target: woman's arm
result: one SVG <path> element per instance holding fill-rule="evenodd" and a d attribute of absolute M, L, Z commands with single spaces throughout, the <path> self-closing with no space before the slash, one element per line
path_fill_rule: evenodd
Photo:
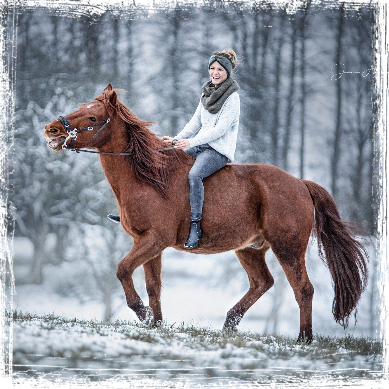
<path fill-rule="evenodd" d="M 178 140 L 187 138 L 195 134 L 201 127 L 201 100 L 193 116 L 189 122 L 187 123 L 182 131 L 173 138 Z"/>

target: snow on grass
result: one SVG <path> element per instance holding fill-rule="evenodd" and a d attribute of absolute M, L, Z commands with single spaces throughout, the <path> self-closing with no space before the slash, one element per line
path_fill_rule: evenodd
<path fill-rule="evenodd" d="M 263 336 L 249 332 L 239 332 L 230 335 L 210 328 L 184 325 L 169 325 L 165 323 L 157 327 L 150 327 L 136 322 L 118 321 L 106 324 L 93 320 L 70 320 L 54 315 L 38 316 L 14 312 L 13 316 L 14 336 L 14 382 L 24 382 L 34 379 L 43 379 L 56 382 L 70 378 L 87 381 L 128 380 L 151 379 L 155 382 L 174 382 L 198 384 L 212 383 L 231 382 L 237 387 L 246 384 L 298 382 L 309 380 L 359 379 L 377 381 L 382 375 L 382 346 L 380 341 L 348 336 L 341 338 L 316 336 L 312 344 L 296 344 L 295 340 L 287 337 Z"/>

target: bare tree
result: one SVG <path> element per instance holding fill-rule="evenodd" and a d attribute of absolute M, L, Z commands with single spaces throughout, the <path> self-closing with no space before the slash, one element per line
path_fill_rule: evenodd
<path fill-rule="evenodd" d="M 308 11 L 310 6 L 310 2 L 308 2 L 307 5 L 302 12 L 300 19 L 300 38 L 301 42 L 300 51 L 300 68 L 301 86 L 300 84 L 301 92 L 301 96 L 300 131 L 300 148 L 299 152 L 300 158 L 300 178 L 304 180 L 305 172 L 305 154 L 306 132 L 306 100 L 307 96 L 306 73 L 306 34 L 308 19 Z"/>
<path fill-rule="evenodd" d="M 126 53 L 123 60 L 127 62 L 128 69 L 125 73 L 125 76 L 121 78 L 125 85 L 126 85 L 125 89 L 132 92 L 130 96 L 128 96 L 131 105 L 135 104 L 134 100 L 136 80 L 135 79 L 135 67 L 136 63 L 135 56 L 136 56 L 135 49 L 135 36 L 135 26 L 134 28 L 135 21 L 129 17 L 124 26 L 125 33 L 127 46 L 126 47 Z"/>
<path fill-rule="evenodd" d="M 124 243 L 128 240 L 123 231 L 113 228 L 111 224 L 110 226 L 98 226 L 98 233 L 95 237 L 100 236 L 99 241 L 103 243 L 102 247 L 94 247 L 89 244 L 85 247 L 86 254 L 85 259 L 88 264 L 89 272 L 84 276 L 93 278 L 94 290 L 85 290 L 84 293 L 89 294 L 92 299 L 99 300 L 104 306 L 103 320 L 108 323 L 112 318 L 115 312 L 118 307 L 114 307 L 114 298 L 116 293 L 121 292 L 121 286 L 116 276 L 117 266 L 122 257 L 132 248 L 129 243 L 127 248 Z M 85 227 L 80 232 L 85 238 Z"/>
<path fill-rule="evenodd" d="M 356 84 L 363 88 L 366 98 L 363 110 L 359 108 L 360 103 L 356 103 L 358 107 L 355 113 L 358 121 L 364 123 L 362 132 L 368 133 L 369 154 L 366 161 L 370 169 L 362 170 L 362 149 L 365 145 L 365 133 L 359 140 L 358 171 L 351 174 L 354 188 L 354 195 L 357 201 L 365 211 L 364 218 L 371 234 L 382 234 L 388 231 L 385 220 L 389 210 L 386 205 L 388 196 L 389 178 L 388 170 L 389 166 L 386 113 L 387 106 L 385 90 L 386 77 L 381 76 L 388 57 L 385 49 L 388 45 L 388 24 L 387 17 L 389 13 L 387 2 L 376 2 L 370 5 L 358 0 L 352 0 L 351 16 L 348 22 L 351 28 L 353 48 L 357 53 L 357 62 L 365 69 L 369 66 L 359 77 L 364 79 L 363 83 L 359 80 L 344 79 L 347 84 L 347 89 L 352 89 Z M 361 185 L 362 181 L 366 182 L 366 194 L 362 197 Z M 385 186 L 385 191 L 380 189 Z M 362 130 L 358 130 L 360 135 Z"/>
<path fill-rule="evenodd" d="M 337 184 L 339 171 L 339 165 L 341 150 L 341 141 L 343 128 L 342 127 L 342 114 L 343 94 L 342 96 L 343 88 L 343 78 L 339 76 L 336 82 L 336 118 L 333 142 L 331 165 L 331 188 L 333 197 L 337 197 L 338 192 L 338 188 Z M 342 2 L 338 15 L 336 34 L 335 38 L 336 42 L 335 63 L 339 70 L 341 69 L 342 63 L 343 35 L 344 33 L 344 25 L 345 11 L 344 4 Z"/>
<path fill-rule="evenodd" d="M 11 177 L 11 184 L 14 190 L 12 201 L 16 209 L 16 234 L 28 237 L 34 246 L 34 254 L 27 279 L 22 280 L 18 279 L 17 283 L 41 283 L 43 279 L 43 268 L 48 263 L 57 263 L 63 259 L 63 253 L 60 249 L 61 245 L 66 239 L 68 219 L 72 205 L 72 190 L 74 190 L 74 180 L 67 180 L 61 169 L 72 170 L 70 161 L 64 162 L 66 156 L 59 157 L 48 149 L 44 141 L 36 132 L 31 133 L 31 129 L 36 126 L 39 130 L 44 127 L 44 123 L 50 121 L 48 109 L 42 109 L 34 103 L 30 103 L 26 110 L 19 110 L 16 119 L 18 131 L 15 137 L 15 147 L 16 151 L 14 165 L 14 172 Z M 48 255 L 46 245 L 49 234 L 59 234 L 60 232 L 65 235 L 58 235 L 58 249 Z"/>
<path fill-rule="evenodd" d="M 286 276 L 281 267 L 278 263 L 274 262 L 274 266 L 270 266 L 271 268 L 271 272 L 275 280 L 274 286 L 272 288 L 268 293 L 268 295 L 271 299 L 271 304 L 270 302 L 271 309 L 269 313 L 265 319 L 265 324 L 264 333 L 269 333 L 276 334 L 278 330 L 280 323 L 282 319 L 280 316 L 282 311 L 282 305 L 285 300 L 285 293 L 287 289 L 288 283 Z"/>
<path fill-rule="evenodd" d="M 371 139 L 373 123 L 372 118 L 369 114 L 371 107 L 370 101 L 367 99 L 370 94 L 365 85 L 364 80 L 359 80 L 363 82 L 356 81 L 357 89 L 352 88 L 355 92 L 355 107 L 353 123 L 349 122 L 348 130 L 353 133 L 352 140 L 355 144 L 356 155 L 355 168 L 350 174 L 353 198 L 356 205 L 351 211 L 353 220 L 359 220 L 363 219 L 368 220 L 368 214 L 371 207 L 370 195 L 371 191 L 371 182 L 369 178 L 371 171 Z"/>
<path fill-rule="evenodd" d="M 293 114 L 295 105 L 294 98 L 295 100 L 295 81 L 297 69 L 296 68 L 296 58 L 297 52 L 296 44 L 297 46 L 298 28 L 297 23 L 295 17 L 291 21 L 291 27 L 292 31 L 290 39 L 291 51 L 290 63 L 289 78 L 289 90 L 287 98 L 286 118 L 285 127 L 284 137 L 282 151 L 282 168 L 287 171 L 289 167 L 288 156 L 290 148 L 291 135 Z"/>
<path fill-rule="evenodd" d="M 153 63 L 158 65 L 158 69 L 147 79 L 149 91 L 152 95 L 160 97 L 156 100 L 156 108 L 154 112 L 154 120 L 164 128 L 163 133 L 172 135 L 178 133 L 194 113 L 199 101 L 201 89 L 200 76 L 198 66 L 199 57 L 197 53 L 201 45 L 196 44 L 200 33 L 197 29 L 193 30 L 198 24 L 193 22 L 198 18 L 190 19 L 191 11 L 178 5 L 173 9 L 162 11 L 150 20 L 150 24 L 159 26 L 158 30 L 153 30 L 152 36 L 149 37 L 149 42 L 153 49 L 153 58 L 159 58 Z M 188 38 L 188 30 L 191 30 L 192 37 Z"/>
<path fill-rule="evenodd" d="M 278 39 L 274 41 L 276 45 L 275 52 L 275 70 L 274 93 L 274 101 L 273 116 L 271 132 L 271 139 L 272 149 L 271 158 L 272 164 L 278 166 L 280 157 L 281 138 L 281 134 L 280 127 L 281 122 L 280 118 L 281 110 L 280 103 L 281 105 L 281 92 L 282 88 L 281 86 L 282 66 L 283 59 L 282 55 L 282 51 L 284 43 L 284 24 L 286 16 L 286 12 L 281 12 L 281 14 L 278 18 L 278 23 L 279 30 Z"/>
<path fill-rule="evenodd" d="M 387 259 L 389 252 L 388 242 L 386 237 L 381 237 L 373 240 L 372 254 L 370 255 L 369 278 L 369 283 L 366 292 L 365 301 L 367 305 L 367 318 L 369 335 L 372 337 L 376 336 L 377 332 L 382 329 L 382 326 L 389 321 L 389 315 L 387 309 L 382 309 L 383 305 L 381 304 L 386 304 L 387 295 L 389 291 L 389 275 L 387 271 Z"/>

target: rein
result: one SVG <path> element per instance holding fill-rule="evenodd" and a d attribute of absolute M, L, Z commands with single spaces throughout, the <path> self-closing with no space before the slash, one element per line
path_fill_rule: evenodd
<path fill-rule="evenodd" d="M 77 134 L 84 131 L 90 131 L 94 130 L 97 126 L 103 125 L 96 133 L 93 137 L 94 139 L 112 119 L 109 117 L 105 120 L 92 126 L 85 127 L 81 129 L 74 128 L 73 131 L 68 121 L 65 116 L 60 116 L 59 118 L 65 130 L 68 134 L 68 136 L 65 140 L 63 146 L 62 144 L 62 149 L 65 149 L 79 153 L 80 152 L 93 153 L 98 154 L 118 156 L 129 156 L 133 154 L 129 153 L 122 153 L 100 152 L 92 150 L 75 149 L 72 147 L 77 138 Z M 174 149 L 174 147 L 169 147 L 167 148 L 158 149 L 159 152 Z M 72 139 L 71 140 L 68 146 L 67 144 L 68 139 Z"/>

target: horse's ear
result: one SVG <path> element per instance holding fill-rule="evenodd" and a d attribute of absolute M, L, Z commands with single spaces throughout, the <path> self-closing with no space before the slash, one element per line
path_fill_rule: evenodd
<path fill-rule="evenodd" d="M 111 84 L 107 84 L 109 85 L 104 89 L 103 93 L 107 92 L 105 93 L 107 93 L 111 91 L 112 91 L 112 85 Z"/>
<path fill-rule="evenodd" d="M 112 107 L 116 107 L 117 99 L 117 95 L 115 91 L 112 91 L 108 96 L 108 98 L 109 102 Z"/>

